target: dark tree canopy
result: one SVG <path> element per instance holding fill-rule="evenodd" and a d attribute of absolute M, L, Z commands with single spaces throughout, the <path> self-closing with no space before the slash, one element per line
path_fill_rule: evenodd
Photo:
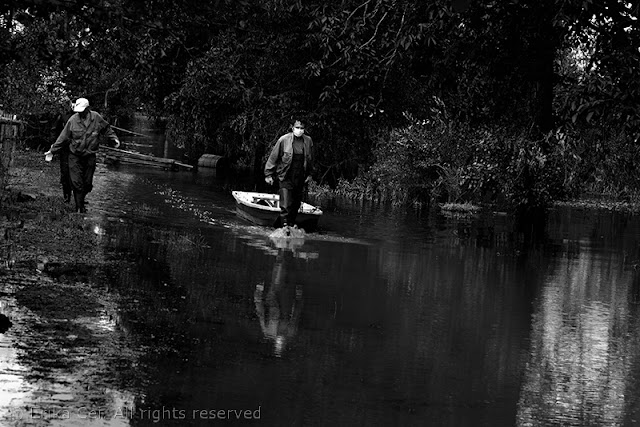
<path fill-rule="evenodd" d="M 142 106 L 149 115 L 168 117 L 169 131 L 194 159 L 205 151 L 216 151 L 257 170 L 272 141 L 286 128 L 287 116 L 304 111 L 311 120 L 310 132 L 324 145 L 319 157 L 322 178 L 334 183 L 341 177 L 352 178 L 375 161 L 375 145 L 393 130 L 418 121 L 445 120 L 452 127 L 491 128 L 528 137 L 548 154 L 555 146 L 549 135 L 561 132 L 579 140 L 597 137 L 636 143 L 640 113 L 638 102 L 639 2 L 612 0 L 493 0 L 480 2 L 468 0 L 309 0 L 123 1 L 32 0 L 4 2 L 0 7 L 1 104 L 17 112 L 50 109 L 65 95 L 85 94 L 113 115 L 132 114 L 131 106 Z"/>

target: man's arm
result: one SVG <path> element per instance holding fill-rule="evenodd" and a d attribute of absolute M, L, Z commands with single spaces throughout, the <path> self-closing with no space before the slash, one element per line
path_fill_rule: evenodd
<path fill-rule="evenodd" d="M 277 141 L 272 150 L 266 163 L 264 171 L 265 175 L 265 178 L 273 178 L 276 170 L 277 164 L 280 154 L 281 145 L 282 137 Z"/>
<path fill-rule="evenodd" d="M 305 180 L 306 183 L 309 183 L 312 179 L 312 174 L 314 170 L 314 163 L 313 146 L 313 142 L 310 136 L 309 138 L 309 151 L 310 151 L 307 162 L 307 176 Z"/>
<path fill-rule="evenodd" d="M 71 138 L 70 121 L 67 121 L 63 129 L 57 139 L 51 147 L 48 153 L 53 154 L 61 150 L 64 144 L 67 140 Z"/>
<path fill-rule="evenodd" d="M 113 130 L 110 124 L 101 116 L 100 115 L 100 120 L 102 128 L 102 132 L 101 133 L 113 141 L 114 141 L 114 145 L 116 149 L 117 148 L 121 145 L 119 139 Z"/>

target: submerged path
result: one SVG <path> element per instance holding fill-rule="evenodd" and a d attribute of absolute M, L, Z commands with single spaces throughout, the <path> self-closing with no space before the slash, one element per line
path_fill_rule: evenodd
<path fill-rule="evenodd" d="M 140 344 L 132 341 L 118 319 L 122 303 L 109 291 L 103 272 L 116 261 L 108 260 L 97 244 L 100 236 L 85 225 L 83 217 L 72 212 L 72 208 L 64 204 L 59 190 L 57 165 L 50 167 L 43 162 L 39 153 L 19 152 L 10 179 L 14 199 L 18 192 L 35 195 L 36 200 L 21 202 L 6 200 L 2 206 L 2 222 L 6 227 L 19 226 L 10 231 L 11 250 L 4 250 L 0 275 L 0 320 L 4 320 L 0 336 L 0 424 L 11 426 L 69 425 L 74 426 L 98 425 L 111 426 L 129 425 L 134 396 L 132 390 Z"/>

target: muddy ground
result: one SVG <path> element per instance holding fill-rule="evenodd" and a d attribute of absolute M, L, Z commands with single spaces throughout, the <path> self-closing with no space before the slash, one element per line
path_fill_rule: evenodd
<path fill-rule="evenodd" d="M 82 214 L 73 213 L 73 204 L 64 204 L 60 187 L 58 163 L 44 163 L 42 154 L 34 151 L 21 151 L 16 153 L 7 188 L 3 189 L 0 222 L 2 241 L 0 258 L 0 425 L 15 426 L 65 425 L 128 425 L 130 420 L 126 411 L 132 405 L 133 395 L 127 391 L 136 387 L 136 365 L 142 344 L 129 337 L 119 323 L 122 309 L 133 302 L 119 299 L 109 289 L 108 271 L 120 267 L 122 261 L 110 258 L 100 246 L 100 236 Z"/>

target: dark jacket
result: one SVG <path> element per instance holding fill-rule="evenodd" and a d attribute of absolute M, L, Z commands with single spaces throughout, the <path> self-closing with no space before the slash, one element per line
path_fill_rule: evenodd
<path fill-rule="evenodd" d="M 264 172 L 266 177 L 276 175 L 280 181 L 283 181 L 290 167 L 293 156 L 293 146 L 294 134 L 291 132 L 280 137 L 273 148 L 269 157 L 266 163 Z M 303 134 L 305 160 L 304 165 L 305 175 L 310 176 L 313 170 L 313 158 L 312 151 L 313 143 L 311 137 Z"/>
<path fill-rule="evenodd" d="M 54 138 L 57 138 L 64 128 L 64 127 L 69 119 L 74 113 L 69 110 L 60 113 L 56 118 L 51 128 L 52 133 Z"/>
<path fill-rule="evenodd" d="M 91 154 L 95 154 L 98 150 L 101 138 L 105 136 L 115 141 L 118 139 L 108 123 L 100 114 L 94 111 L 90 111 L 88 125 L 83 121 L 77 113 L 68 120 L 56 141 L 51 147 L 51 152 L 55 153 L 61 150 L 66 140 L 70 140 L 69 147 L 70 151 L 75 154 L 81 156 Z"/>

